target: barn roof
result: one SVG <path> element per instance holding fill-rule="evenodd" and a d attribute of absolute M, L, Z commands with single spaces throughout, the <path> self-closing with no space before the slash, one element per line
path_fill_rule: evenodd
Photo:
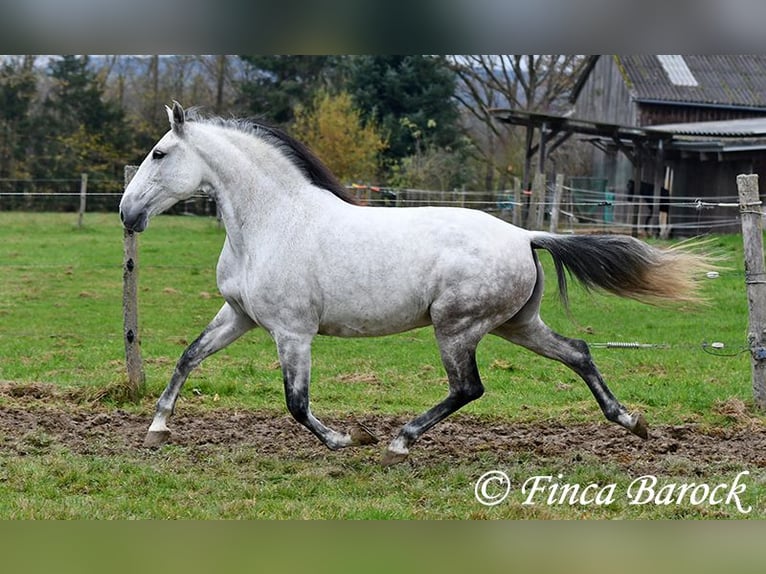
<path fill-rule="evenodd" d="M 491 111 L 500 122 L 545 129 L 552 133 L 574 133 L 611 139 L 638 140 L 675 140 L 688 141 L 688 136 L 707 138 L 747 139 L 758 138 L 766 138 L 766 117 L 731 120 L 684 123 L 666 124 L 640 127 L 620 125 L 543 113 L 508 109 L 492 109 Z"/>
<path fill-rule="evenodd" d="M 724 153 L 763 151 L 766 147 L 766 118 L 752 118 L 748 119 L 659 125 L 642 127 L 625 126 L 542 113 L 507 109 L 495 109 L 491 112 L 499 121 L 538 130 L 548 141 L 548 154 L 574 134 L 585 136 L 593 143 L 616 144 L 620 147 L 630 149 L 640 144 L 656 147 L 661 139 L 665 153 L 675 152 Z M 530 155 L 540 147 L 529 145 L 527 154 Z"/>
<path fill-rule="evenodd" d="M 766 110 L 766 55 L 676 55 L 672 56 L 650 55 L 626 56 L 604 56 L 614 58 L 628 88 L 636 101 L 647 103 L 684 104 L 759 110 Z M 591 56 L 575 86 L 571 98 L 574 102 L 600 56 Z"/>
<path fill-rule="evenodd" d="M 649 126 L 645 130 L 671 133 L 680 136 L 693 136 L 727 138 L 741 138 L 766 137 L 766 117 L 744 119 L 668 124 Z"/>

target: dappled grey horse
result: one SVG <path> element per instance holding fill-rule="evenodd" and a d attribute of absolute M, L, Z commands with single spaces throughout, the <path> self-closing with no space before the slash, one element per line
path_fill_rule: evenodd
<path fill-rule="evenodd" d="M 276 343 L 289 413 L 331 449 L 377 442 L 371 431 L 357 423 L 346 433 L 326 427 L 311 412 L 309 398 L 312 341 L 317 334 L 344 337 L 382 336 L 432 324 L 449 384 L 448 397 L 405 425 L 389 445 L 383 457 L 383 464 L 401 462 L 421 435 L 456 410 L 484 394 L 474 354 L 481 339 L 491 333 L 569 366 L 589 387 L 607 419 L 646 439 L 647 426 L 641 413 L 629 413 L 611 393 L 591 359 L 587 343 L 554 333 L 538 316 L 543 290 L 543 271 L 534 250 L 547 249 L 554 259 L 561 296 L 566 301 L 567 271 L 587 286 L 638 299 L 695 299 L 695 274 L 706 267 L 703 258 L 684 250 L 655 248 L 628 236 L 562 236 L 521 229 L 480 211 L 456 208 L 389 208 L 360 206 L 306 147 L 277 128 L 252 121 L 205 118 L 176 104 L 167 109 L 171 127 L 146 157 L 121 199 L 120 214 L 126 229 L 143 232 L 151 217 L 202 190 L 217 202 L 227 234 L 217 268 L 217 285 L 226 303 L 198 338 L 184 352 L 158 402 L 145 444 L 158 445 L 169 439 L 168 421 L 186 377 L 206 358 L 258 325 L 267 330 Z"/>

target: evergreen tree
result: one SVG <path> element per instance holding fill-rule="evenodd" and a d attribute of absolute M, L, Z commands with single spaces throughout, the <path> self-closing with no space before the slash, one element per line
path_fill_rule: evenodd
<path fill-rule="evenodd" d="M 310 106 L 317 90 L 321 88 L 327 88 L 337 83 L 337 76 L 341 69 L 338 64 L 342 61 L 342 56 L 271 55 L 273 56 L 240 56 L 250 67 L 248 78 L 240 83 L 241 96 L 246 107 L 255 115 L 283 125 L 291 122 L 294 118 L 294 111 L 297 106 Z"/>
<path fill-rule="evenodd" d="M 14 179 L 26 177 L 28 168 L 26 164 L 27 152 L 31 135 L 31 109 L 36 95 L 37 81 L 34 71 L 34 56 L 25 56 L 18 59 L 6 59 L 0 67 L 0 178 Z"/>
<path fill-rule="evenodd" d="M 94 71 L 90 69 L 88 56 L 64 56 L 51 61 L 48 68 L 48 75 L 52 83 L 50 90 L 44 101 L 38 127 L 43 136 L 39 140 L 38 154 L 40 159 L 35 177 L 72 178 L 82 171 L 116 178 L 120 176 L 122 166 L 131 147 L 131 135 L 123 111 L 115 104 L 103 98 L 103 88 Z"/>
<path fill-rule="evenodd" d="M 454 98 L 456 78 L 444 57 L 417 56 L 352 56 L 348 62 L 349 90 L 365 118 L 375 120 L 388 137 L 389 147 L 386 154 L 390 159 L 397 160 L 418 153 L 418 145 L 423 149 L 432 146 L 444 148 L 457 146 L 459 141 L 458 114 L 457 104 Z"/>

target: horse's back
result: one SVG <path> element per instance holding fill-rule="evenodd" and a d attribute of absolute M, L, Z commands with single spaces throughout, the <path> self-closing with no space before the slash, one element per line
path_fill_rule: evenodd
<path fill-rule="evenodd" d="M 536 281 L 536 270 L 527 232 L 479 211 L 455 208 L 352 208 L 344 218 L 326 230 L 319 241 L 324 268 L 313 270 L 320 279 L 322 307 L 320 332 L 350 336 L 388 334 L 424 325 L 446 316 L 512 315 L 527 301 Z"/>

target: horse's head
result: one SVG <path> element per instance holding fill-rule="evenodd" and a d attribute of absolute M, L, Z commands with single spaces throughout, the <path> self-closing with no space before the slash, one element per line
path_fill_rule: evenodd
<path fill-rule="evenodd" d="M 125 227 L 130 230 L 140 232 L 146 228 L 151 217 L 168 209 L 178 202 L 189 198 L 202 187 L 204 163 L 202 159 L 189 143 L 184 111 L 178 102 L 174 102 L 173 108 L 166 107 L 171 127 L 170 131 L 162 137 L 143 161 L 124 193 L 120 205 L 120 215 Z"/>

